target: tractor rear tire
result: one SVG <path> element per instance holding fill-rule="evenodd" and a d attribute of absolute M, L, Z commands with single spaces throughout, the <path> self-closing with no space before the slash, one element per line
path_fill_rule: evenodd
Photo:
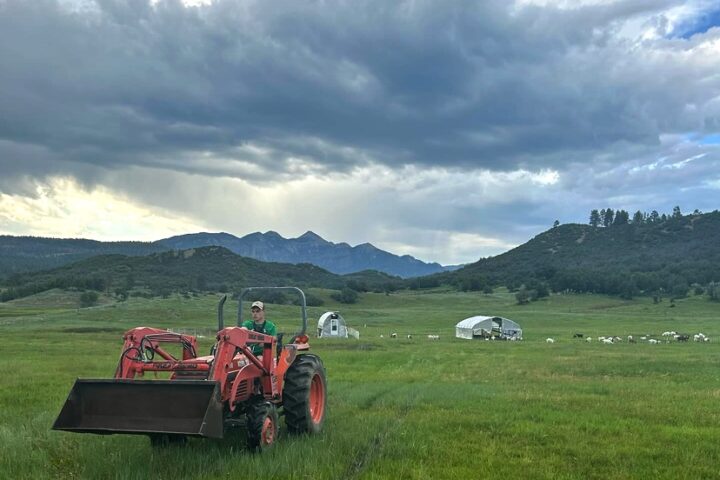
<path fill-rule="evenodd" d="M 268 450 L 272 448 L 278 436 L 279 427 L 279 422 L 277 410 L 274 404 L 264 401 L 255 401 L 250 403 L 246 410 L 247 421 L 246 425 L 247 431 L 247 445 L 248 449 L 254 452 L 260 452 Z"/>
<path fill-rule="evenodd" d="M 293 434 L 311 433 L 316 434 L 321 432 L 325 421 L 327 406 L 327 399 L 326 376 L 323 364 L 318 356 L 310 354 L 304 354 L 299 356 L 291 365 L 286 372 L 283 390 L 283 405 L 286 424 L 289 432 Z"/>

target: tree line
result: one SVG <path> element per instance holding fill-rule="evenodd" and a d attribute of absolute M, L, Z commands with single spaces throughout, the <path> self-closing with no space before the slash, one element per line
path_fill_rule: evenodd
<path fill-rule="evenodd" d="M 628 211 L 622 209 L 614 210 L 612 208 L 596 209 L 591 210 L 589 218 L 589 224 L 593 227 L 609 227 L 615 225 L 633 224 L 634 225 L 650 225 L 663 223 L 671 219 L 681 219 L 683 215 L 679 206 L 675 206 L 671 214 L 661 214 L 656 210 L 652 210 L 650 213 L 637 210 L 631 218 Z M 693 211 L 693 215 L 699 215 L 703 213 L 696 209 Z"/>

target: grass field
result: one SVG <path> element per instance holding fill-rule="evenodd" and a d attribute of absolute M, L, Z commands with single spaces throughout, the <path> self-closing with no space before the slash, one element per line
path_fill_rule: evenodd
<path fill-rule="evenodd" d="M 601 296 L 561 295 L 520 307 L 509 293 L 487 295 L 436 291 L 431 293 L 363 294 L 358 304 L 341 306 L 330 301 L 327 292 L 318 291 L 328 302 L 323 308 L 310 308 L 310 329 L 322 311 L 336 309 L 362 334 L 360 340 L 311 340 L 312 350 L 325 362 L 329 384 L 329 415 L 324 434 L 311 438 L 282 435 L 274 451 L 259 456 L 245 453 L 242 435 L 220 441 L 192 439 L 186 447 L 152 448 L 146 437 L 81 435 L 49 430 L 76 377 L 105 378 L 112 376 L 120 351 L 122 331 L 142 324 L 203 334 L 201 350 L 209 349 L 214 329 L 217 296 L 149 300 L 133 298 L 126 303 L 76 310 L 57 293 L 21 303 L 0 304 L 0 372 L 0 478 L 88 478 L 109 479 L 192 478 L 423 479 L 448 478 L 639 478 L 720 478 L 720 306 L 699 297 L 655 305 L 648 299 L 627 301 Z M 475 314 L 501 315 L 516 320 L 524 328 L 523 342 L 485 342 L 454 339 L 454 324 Z M 591 336 L 659 334 L 666 330 L 707 334 L 718 342 L 677 344 L 593 344 L 571 339 L 575 331 Z M 267 317 L 279 323 L 279 331 L 293 331 L 298 323 L 297 308 L 269 305 Z M 438 341 L 427 340 L 427 334 L 441 335 Z M 225 322 L 232 322 L 229 302 Z M 556 344 L 546 344 L 546 337 L 555 337 Z"/>

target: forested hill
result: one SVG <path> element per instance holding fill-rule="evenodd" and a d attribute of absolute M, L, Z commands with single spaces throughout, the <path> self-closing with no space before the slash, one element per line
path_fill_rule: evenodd
<path fill-rule="evenodd" d="M 5 277 L 14 273 L 50 269 L 98 255 L 118 254 L 123 255 L 147 255 L 155 252 L 166 251 L 168 247 L 146 242 L 106 242 L 84 239 L 66 239 L 18 236 L 0 235 L 0 278 Z"/>
<path fill-rule="evenodd" d="M 282 286 L 319 287 L 341 289 L 349 282 L 362 282 L 370 287 L 380 288 L 387 283 L 399 283 L 399 278 L 373 271 L 356 273 L 351 276 L 341 276 L 310 264 L 289 264 L 265 262 L 239 256 L 222 247 L 205 247 L 180 251 L 171 251 L 142 256 L 106 255 L 94 257 L 48 271 L 12 275 L 6 283 L 8 288 L 0 296 L 0 300 L 4 301 L 29 295 L 53 288 L 71 288 L 101 290 L 123 295 L 132 290 L 140 290 L 152 295 L 163 295 L 170 292 L 205 291 L 225 291 L 236 292 L 246 286 Z"/>
<path fill-rule="evenodd" d="M 450 283 L 484 285 L 484 284 L 518 286 L 535 282 L 544 282 L 555 291 L 567 290 L 630 295 L 660 291 L 680 293 L 694 283 L 705 285 L 713 281 L 720 281 L 720 211 L 710 213 L 680 216 L 660 221 L 621 224 L 604 227 L 575 224 L 560 225 L 542 233 L 521 246 L 495 257 L 482 259 L 455 272 L 442 274 L 438 277 Z"/>

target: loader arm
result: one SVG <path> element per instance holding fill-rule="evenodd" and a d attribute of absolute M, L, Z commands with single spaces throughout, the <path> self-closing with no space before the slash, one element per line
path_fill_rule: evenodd
<path fill-rule="evenodd" d="M 210 366 L 206 363 L 187 362 L 196 358 L 197 346 L 195 337 L 148 327 L 139 327 L 127 331 L 123 337 L 124 342 L 121 355 L 115 375 L 115 379 L 132 379 L 138 376 L 142 377 L 146 371 L 166 371 L 191 370 L 208 371 Z M 176 359 L 159 345 L 163 343 L 174 343 L 182 345 L 182 359 Z M 147 358 L 150 351 L 152 356 L 156 354 L 165 361 L 154 362 Z"/>

